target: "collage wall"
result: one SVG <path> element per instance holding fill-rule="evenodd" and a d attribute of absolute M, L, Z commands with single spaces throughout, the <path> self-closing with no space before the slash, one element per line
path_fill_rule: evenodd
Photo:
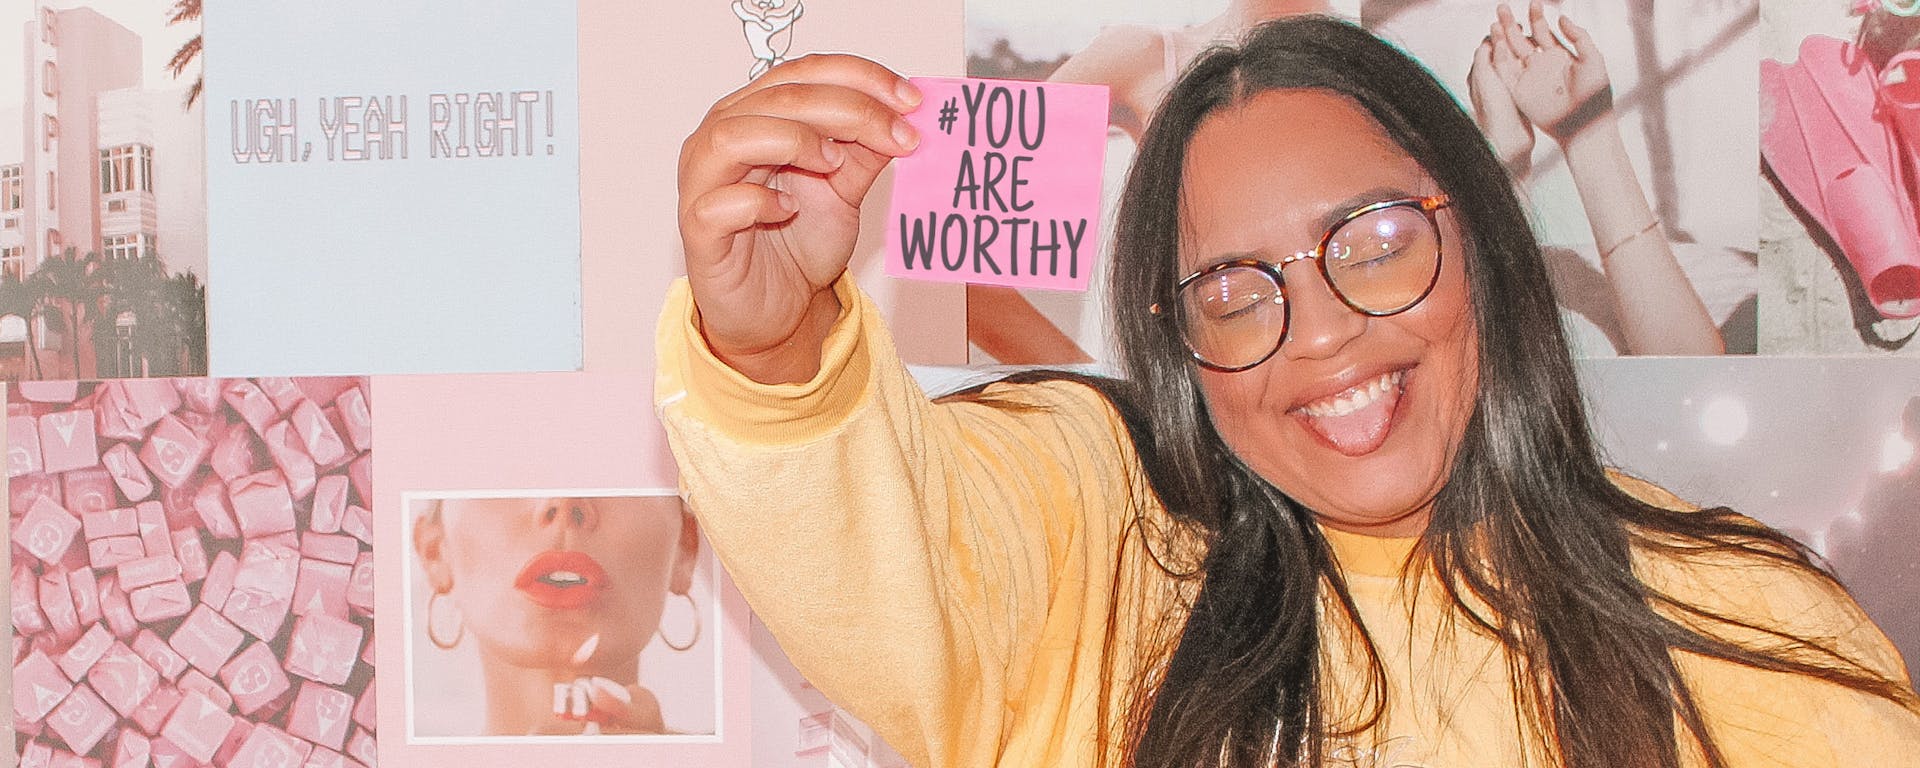
<path fill-rule="evenodd" d="M 890 767 L 905 760 L 794 670 L 698 534 L 652 406 L 653 329 L 668 286 L 681 272 L 675 176 L 679 147 L 713 102 L 778 63 L 812 52 L 859 52 L 906 74 L 1081 82 L 1109 86 L 1100 260 L 1137 142 L 1167 86 L 1201 53 L 1274 16 L 1313 10 L 1353 20 L 1419 58 L 1480 123 L 1514 179 L 1547 260 L 1607 462 L 1701 504 L 1727 505 L 1794 535 L 1826 559 L 1913 664 L 1920 656 L 1920 19 L 1892 0 L 1562 0 L 1547 7 L 1588 29 L 1612 109 L 1581 147 L 1526 119 L 1526 87 L 1485 63 L 1499 0 L 578 0 L 558 3 L 23 0 L 0 14 L 0 368 L 5 387 L 12 723 L 6 753 L 23 766 L 483 766 L 637 764 Z M 867 205 L 851 271 L 878 303 L 924 389 L 950 391 L 1028 365 L 1116 371 L 1103 272 L 1081 293 L 900 280 L 885 274 L 886 207 Z M 539 620 L 576 599 L 578 583 L 617 591 L 578 622 Z"/>

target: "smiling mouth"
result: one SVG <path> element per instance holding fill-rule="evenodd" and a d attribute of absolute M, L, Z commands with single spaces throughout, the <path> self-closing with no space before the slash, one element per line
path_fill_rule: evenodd
<path fill-rule="evenodd" d="M 583 608 L 597 601 L 600 594 L 611 586 L 605 570 L 594 558 L 579 551 L 549 550 L 536 555 L 525 564 L 515 579 L 515 587 L 534 603 L 543 607 L 555 609 Z"/>
<path fill-rule="evenodd" d="M 1383 445 L 1390 432 L 1404 388 L 1406 370 L 1397 370 L 1380 375 L 1346 390 L 1311 402 L 1294 409 L 1291 414 L 1302 421 L 1309 430 L 1332 448 L 1346 456 L 1355 457 L 1371 453 Z"/>

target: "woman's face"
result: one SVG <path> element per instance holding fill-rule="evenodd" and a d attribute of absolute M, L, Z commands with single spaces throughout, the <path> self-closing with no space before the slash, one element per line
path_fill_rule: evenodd
<path fill-rule="evenodd" d="M 591 636 L 600 636 L 591 660 L 606 663 L 631 662 L 656 631 L 668 592 L 684 594 L 689 587 L 697 550 L 697 532 L 676 496 L 585 498 L 451 499 L 442 501 L 438 526 L 429 518 L 416 527 L 416 543 L 434 590 L 447 592 L 461 611 L 466 632 L 486 655 L 526 668 L 591 668 L 595 663 L 574 664 L 574 656 Z"/>
<path fill-rule="evenodd" d="M 1275 355 L 1252 369 L 1232 374 L 1200 369 L 1201 386 L 1216 428 L 1236 454 L 1255 471 L 1335 528 L 1377 535 L 1416 535 L 1425 528 L 1432 499 L 1447 479 L 1453 454 L 1473 409 L 1477 385 L 1476 335 L 1469 308 L 1460 230 L 1449 208 L 1437 213 L 1444 255 L 1436 287 L 1421 303 L 1397 315 L 1371 318 L 1349 309 L 1330 289 L 1311 259 L 1282 268 L 1291 312 L 1287 339 Z M 1215 261 L 1248 254 L 1271 263 L 1316 246 L 1332 220 L 1367 203 L 1438 194 L 1436 182 L 1357 105 L 1339 95 L 1313 90 L 1268 91 L 1207 117 L 1192 138 L 1186 159 L 1180 277 Z"/>

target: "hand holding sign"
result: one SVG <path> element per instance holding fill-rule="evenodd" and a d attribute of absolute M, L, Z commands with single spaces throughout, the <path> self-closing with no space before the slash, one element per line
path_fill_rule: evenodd
<path fill-rule="evenodd" d="M 908 83 L 876 63 L 852 56 L 812 55 L 783 64 L 718 102 L 683 146 L 680 162 L 680 226 L 691 287 L 708 345 L 721 360 L 752 379 L 768 383 L 806 380 L 817 371 L 820 343 L 840 309 L 830 287 L 849 263 L 858 231 L 860 203 L 890 158 L 911 152 L 919 137 L 900 115 L 918 104 L 919 95 Z"/>
<path fill-rule="evenodd" d="M 914 78 L 925 97 L 921 108 L 907 116 L 926 139 L 921 147 L 898 163 L 888 235 L 888 274 L 897 277 L 1010 286 L 1084 290 L 1095 264 L 1109 93 L 1105 86 L 955 78 Z"/>

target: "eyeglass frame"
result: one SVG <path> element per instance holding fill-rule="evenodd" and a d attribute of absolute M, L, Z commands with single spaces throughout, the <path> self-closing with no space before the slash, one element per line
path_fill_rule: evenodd
<path fill-rule="evenodd" d="M 1297 252 L 1276 262 L 1252 258 L 1232 259 L 1209 265 L 1179 280 L 1172 289 L 1176 299 L 1184 288 L 1201 278 L 1231 268 L 1254 268 L 1264 273 L 1285 296 L 1287 282 L 1282 271 L 1285 266 L 1299 261 L 1312 260 L 1318 264 L 1320 274 L 1332 293 L 1351 310 L 1368 317 L 1387 317 L 1405 312 L 1420 304 L 1436 288 L 1444 259 L 1444 241 L 1436 212 L 1453 204 L 1448 194 L 1441 194 L 1388 200 L 1368 204 L 1348 212 L 1330 226 L 1313 249 Z M 1434 233 L 1436 250 L 1434 267 L 1426 288 L 1404 306 L 1390 311 L 1378 312 L 1358 306 L 1335 284 L 1324 256 L 1334 236 L 1354 220 L 1371 213 L 1395 207 L 1417 208 L 1426 218 Z M 1178 331 L 1193 360 L 1202 367 L 1222 373 L 1236 373 L 1254 368 L 1272 358 L 1284 344 L 1291 329 L 1291 300 L 1283 303 L 1281 332 L 1270 350 L 1253 362 L 1242 366 L 1220 366 L 1202 358 L 1188 339 L 1184 327 Z M 1165 310 L 1159 301 L 1148 307 L 1150 314 L 1167 319 L 1177 319 Z"/>

